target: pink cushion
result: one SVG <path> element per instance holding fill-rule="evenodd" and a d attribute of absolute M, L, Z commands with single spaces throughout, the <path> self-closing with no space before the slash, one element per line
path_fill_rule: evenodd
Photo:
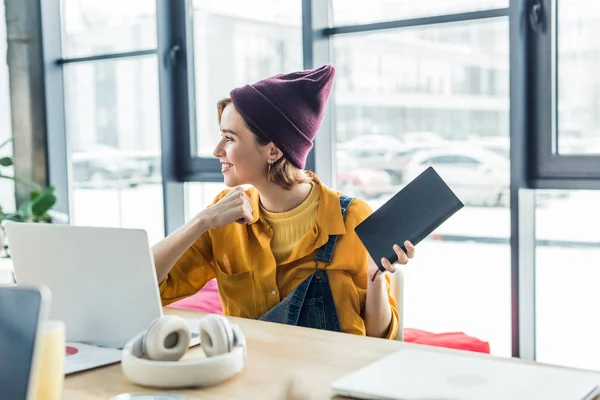
<path fill-rule="evenodd" d="M 215 279 L 208 281 L 202 289 L 193 295 L 170 304 L 169 307 L 187 310 L 198 311 L 216 314 L 223 314 L 223 310 L 219 295 L 217 283 Z"/>

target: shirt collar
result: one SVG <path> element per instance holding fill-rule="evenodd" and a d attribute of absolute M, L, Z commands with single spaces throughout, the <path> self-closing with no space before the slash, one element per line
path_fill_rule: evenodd
<path fill-rule="evenodd" d="M 314 173 L 307 171 L 307 173 L 312 178 L 315 183 L 314 191 L 315 188 L 321 191 L 320 195 L 319 208 L 317 214 L 317 227 L 320 233 L 327 236 L 334 235 L 340 235 L 346 233 L 344 218 L 343 218 L 339 201 L 340 193 L 329 188 L 318 179 Z"/>

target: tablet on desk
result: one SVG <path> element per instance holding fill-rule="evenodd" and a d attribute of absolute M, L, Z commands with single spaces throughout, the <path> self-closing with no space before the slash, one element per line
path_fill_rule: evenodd
<path fill-rule="evenodd" d="M 398 260 L 393 248 L 393 244 L 399 244 L 405 252 L 406 250 L 403 244 L 408 239 L 414 246 L 425 238 L 455 213 L 465 206 L 433 168 L 429 167 L 383 205 L 356 227 L 355 231 L 370 255 L 382 271 L 384 270 L 380 263 L 382 257 L 387 258 L 392 264 Z"/>
<path fill-rule="evenodd" d="M 41 327 L 47 320 L 50 306 L 50 292 L 45 286 L 16 286 L 14 287 L 0 287 L 0 398 L 15 400 L 29 400 L 34 398 L 31 388 L 35 386 L 36 373 L 38 369 L 40 356 L 39 348 Z"/>

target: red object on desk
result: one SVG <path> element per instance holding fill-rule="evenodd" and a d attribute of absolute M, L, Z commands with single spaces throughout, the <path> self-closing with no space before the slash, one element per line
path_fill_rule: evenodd
<path fill-rule="evenodd" d="M 77 348 L 70 346 L 66 346 L 66 355 L 68 356 L 77 354 L 78 352 Z"/>

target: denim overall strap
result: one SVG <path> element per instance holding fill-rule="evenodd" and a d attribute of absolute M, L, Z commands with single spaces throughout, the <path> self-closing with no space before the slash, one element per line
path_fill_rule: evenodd
<path fill-rule="evenodd" d="M 326 271 L 322 270 L 317 270 L 312 274 L 287 296 L 281 302 L 258 319 L 260 320 L 334 331 L 341 331 L 340 326 Z M 338 237 L 334 235 L 329 237 L 328 242 L 319 248 L 315 260 L 330 264 Z M 343 195 L 339 200 L 343 218 L 352 199 Z"/>

